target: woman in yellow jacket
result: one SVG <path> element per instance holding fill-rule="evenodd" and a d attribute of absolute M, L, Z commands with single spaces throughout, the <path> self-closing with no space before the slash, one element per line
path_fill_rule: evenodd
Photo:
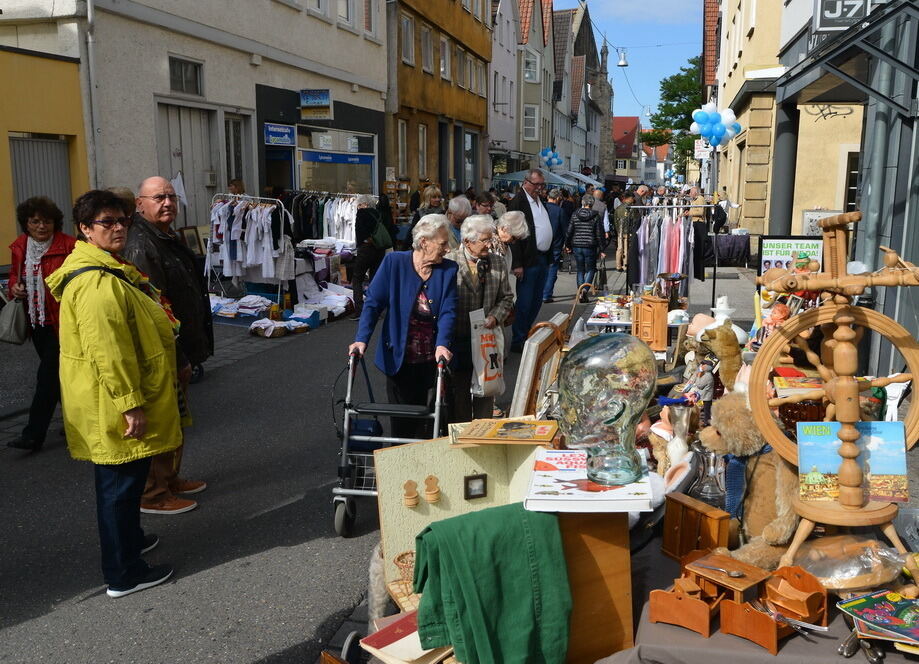
<path fill-rule="evenodd" d="M 175 448 L 181 441 L 179 404 L 176 389 L 175 337 L 179 328 L 166 303 L 137 268 L 117 257 L 124 246 L 131 217 L 120 199 L 108 191 L 92 190 L 77 199 L 72 216 L 82 238 L 60 268 L 46 279 L 52 294 L 60 303 L 60 373 L 65 432 L 72 457 L 95 463 L 95 483 L 103 575 L 111 597 L 118 597 L 163 583 L 173 573 L 169 565 L 149 566 L 140 556 L 158 544 L 156 535 L 145 535 L 140 525 L 140 501 L 152 456 Z"/>

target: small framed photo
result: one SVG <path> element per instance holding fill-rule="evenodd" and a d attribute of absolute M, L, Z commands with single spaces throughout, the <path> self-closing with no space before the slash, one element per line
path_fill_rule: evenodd
<path fill-rule="evenodd" d="M 464 476 L 464 496 L 465 500 L 469 500 L 486 497 L 487 495 L 487 474 Z"/>
<path fill-rule="evenodd" d="M 197 255 L 203 255 L 203 252 L 201 248 L 201 243 L 199 239 L 198 230 L 195 226 L 186 228 L 179 229 L 179 232 L 182 242 Z"/>

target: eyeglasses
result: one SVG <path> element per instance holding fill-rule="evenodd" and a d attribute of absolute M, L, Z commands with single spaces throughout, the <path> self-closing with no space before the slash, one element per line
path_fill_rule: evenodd
<path fill-rule="evenodd" d="M 524 178 L 526 179 L 524 180 L 537 188 L 544 188 L 545 186 L 545 182 L 535 182 L 529 179 Z"/>
<path fill-rule="evenodd" d="M 41 225 L 53 225 L 55 221 L 39 217 L 35 217 L 28 219 L 27 224 L 32 225 L 38 226 Z"/>
<path fill-rule="evenodd" d="M 116 224 L 120 224 L 124 228 L 128 228 L 131 224 L 131 219 L 123 216 L 121 217 L 108 217 L 92 221 L 91 224 L 99 225 L 107 230 L 111 230 Z"/>
<path fill-rule="evenodd" d="M 149 198 L 156 202 L 157 204 L 162 205 L 167 199 L 174 203 L 178 200 L 178 196 L 175 194 L 158 194 L 156 195 L 146 195 L 138 196 L 138 198 Z"/>

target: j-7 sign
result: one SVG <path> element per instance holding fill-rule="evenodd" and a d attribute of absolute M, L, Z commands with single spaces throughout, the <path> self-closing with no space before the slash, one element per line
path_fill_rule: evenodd
<path fill-rule="evenodd" d="M 886 4 L 887 0 L 815 0 L 816 4 L 814 18 L 813 32 L 839 31 L 844 30 L 856 22 L 865 18 L 880 5 Z"/>

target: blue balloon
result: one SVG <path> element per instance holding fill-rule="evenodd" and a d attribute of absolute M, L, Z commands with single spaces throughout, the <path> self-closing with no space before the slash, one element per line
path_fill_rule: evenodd
<path fill-rule="evenodd" d="M 555 157 L 557 158 L 554 158 L 554 164 L 557 165 L 562 165 L 564 160 L 559 157 Z"/>
<path fill-rule="evenodd" d="M 721 138 L 723 137 L 718 136 L 714 136 L 709 140 L 710 144 L 714 147 L 717 147 L 721 142 Z"/>
<path fill-rule="evenodd" d="M 742 127 L 739 122 L 735 122 L 732 126 L 733 130 L 737 133 L 741 133 Z"/>
<path fill-rule="evenodd" d="M 713 126 L 709 123 L 705 123 L 700 125 L 700 135 L 706 138 L 710 137 L 712 134 L 712 130 Z"/>
<path fill-rule="evenodd" d="M 713 135 L 719 138 L 723 137 L 726 132 L 726 128 L 724 124 L 719 122 L 712 126 L 712 131 Z"/>
<path fill-rule="evenodd" d="M 704 110 L 698 109 L 692 112 L 692 119 L 701 125 L 707 122 L 708 114 Z"/>

